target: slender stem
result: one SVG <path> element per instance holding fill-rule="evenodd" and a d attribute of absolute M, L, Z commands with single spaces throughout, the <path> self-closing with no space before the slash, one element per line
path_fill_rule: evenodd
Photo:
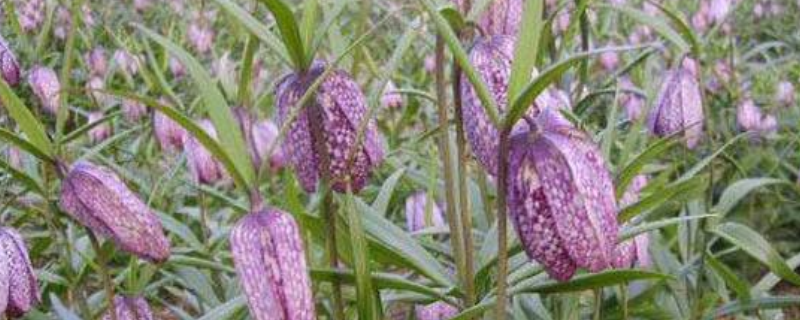
<path fill-rule="evenodd" d="M 463 115 L 462 102 L 460 94 L 462 82 L 461 81 L 461 71 L 457 64 L 453 62 L 453 90 L 456 130 L 456 140 L 458 164 L 457 163 L 460 214 L 463 231 L 465 258 L 465 268 L 464 273 L 466 281 L 465 284 L 465 298 L 466 306 L 472 306 L 475 302 L 474 281 L 472 281 L 474 273 L 473 255 L 474 247 L 472 232 L 472 215 L 469 202 L 467 177 L 468 173 L 466 166 L 468 160 L 466 140 L 463 124 Z"/>
<path fill-rule="evenodd" d="M 449 121 L 446 98 L 446 87 L 444 75 L 444 43 L 443 38 L 437 36 L 435 58 L 436 62 L 435 73 L 436 92 L 438 104 L 438 119 L 441 135 L 439 141 L 440 154 L 444 168 L 446 212 L 450 234 L 450 241 L 454 256 L 457 271 L 462 288 L 466 291 L 467 283 L 472 280 L 466 278 L 465 269 L 465 260 L 463 246 L 464 242 L 461 232 L 460 223 L 456 209 L 455 182 L 451 160 Z"/>
<path fill-rule="evenodd" d="M 486 171 L 480 168 L 478 170 L 478 181 L 477 181 L 479 188 L 484 209 L 485 219 L 490 225 L 495 218 L 493 211 L 491 208 L 491 200 L 489 194 L 489 190 L 487 175 Z"/>
<path fill-rule="evenodd" d="M 508 165 L 507 158 L 509 151 L 509 140 L 510 130 L 503 130 L 500 134 L 500 138 L 498 152 L 498 177 L 497 181 L 498 197 L 497 203 L 498 249 L 497 299 L 495 314 L 495 319 L 500 320 L 505 319 L 506 314 L 505 310 L 506 300 L 506 283 L 508 264 L 507 239 L 507 209 L 506 205 L 507 183 Z"/>
<path fill-rule="evenodd" d="M 338 253 L 336 229 L 336 209 L 334 205 L 331 190 L 330 155 L 327 148 L 326 139 L 324 129 L 324 111 L 320 105 L 311 98 L 305 107 L 308 111 L 310 128 L 312 141 L 312 147 L 319 160 L 317 170 L 319 171 L 321 188 L 323 195 L 323 200 L 320 209 L 324 217 L 327 229 L 326 232 L 326 249 L 328 253 L 329 265 L 332 269 L 338 269 Z M 338 278 L 332 281 L 333 297 L 334 319 L 340 320 L 344 319 L 344 309 L 341 285 Z"/>
<path fill-rule="evenodd" d="M 595 301 L 594 302 L 594 307 L 593 318 L 594 320 L 598 320 L 602 319 L 601 315 L 602 303 L 602 289 L 595 289 L 594 292 Z"/>
<path fill-rule="evenodd" d="M 108 312 L 111 316 L 111 320 L 118 320 L 114 303 L 114 285 L 109 272 L 107 268 L 108 258 L 102 249 L 93 231 L 87 228 L 87 231 L 93 248 L 97 255 L 99 271 L 100 271 L 105 290 L 106 298 L 108 306 Z"/>
<path fill-rule="evenodd" d="M 622 319 L 624 320 L 628 320 L 629 318 L 628 303 L 628 292 L 627 283 L 624 283 L 620 285 L 620 298 L 622 301 Z"/>

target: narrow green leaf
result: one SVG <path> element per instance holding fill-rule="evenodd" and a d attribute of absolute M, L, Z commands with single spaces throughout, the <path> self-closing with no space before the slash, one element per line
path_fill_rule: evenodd
<path fill-rule="evenodd" d="M 274 17 L 281 34 L 283 43 L 293 62 L 296 69 L 303 70 L 307 69 L 311 63 L 306 54 L 298 25 L 293 13 L 286 3 L 281 0 L 258 0 L 262 3 L 270 10 Z"/>
<path fill-rule="evenodd" d="M 303 41 L 303 47 L 310 51 L 313 45 L 314 33 L 319 16 L 319 8 L 320 6 L 317 0 L 308 0 L 304 1 L 304 5 L 302 24 L 300 30 L 301 37 Z M 313 52 L 305 52 L 310 56 L 306 57 L 309 59 L 313 58 Z"/>
<path fill-rule="evenodd" d="M 513 288 L 509 291 L 516 294 L 521 293 L 557 293 L 578 292 L 582 291 L 602 288 L 631 282 L 637 280 L 665 280 L 672 279 L 670 275 L 655 272 L 631 269 L 617 269 L 591 274 L 585 274 L 579 275 L 566 282 L 547 281 L 547 282 Z"/>
<path fill-rule="evenodd" d="M 757 310 L 778 309 L 800 305 L 800 296 L 794 295 L 785 295 L 787 296 L 773 297 L 767 297 L 757 298 L 747 301 L 733 301 L 723 305 L 704 317 L 707 320 L 721 319 L 727 316 L 744 312 Z"/>
<path fill-rule="evenodd" d="M 530 80 L 533 69 L 537 60 L 539 45 L 539 41 L 543 24 L 542 20 L 543 0 L 530 0 L 525 2 L 523 14 L 514 52 L 514 58 L 512 62 L 512 68 L 507 91 L 508 105 L 511 105 L 518 97 L 519 93 Z"/>
<path fill-rule="evenodd" d="M 10 117 L 14 120 L 30 141 L 30 144 L 38 149 L 38 153 L 52 157 L 53 153 L 51 142 L 46 133 L 43 125 L 30 111 L 23 103 L 21 99 L 13 92 L 4 79 L 0 79 L 0 106 L 4 107 Z"/>
<path fill-rule="evenodd" d="M 30 176 L 26 173 L 13 167 L 4 160 L 0 158 L 0 169 L 2 169 L 9 173 L 15 180 L 21 183 L 26 187 L 31 190 L 43 196 L 46 194 L 37 179 Z"/>
<path fill-rule="evenodd" d="M 752 295 L 759 295 L 768 293 L 772 288 L 780 282 L 780 278 L 774 272 L 770 272 L 763 276 L 761 280 L 754 286 L 753 286 L 751 291 Z M 800 264 L 800 254 L 797 254 L 787 260 L 787 265 L 794 271 Z"/>
<path fill-rule="evenodd" d="M 391 289 L 418 293 L 434 299 L 445 301 L 452 303 L 451 298 L 445 295 L 441 292 L 433 289 L 428 286 L 410 280 L 396 274 L 373 272 L 371 276 L 376 289 Z M 316 282 L 332 282 L 337 280 L 344 284 L 351 284 L 355 283 L 355 276 L 352 270 L 313 269 L 310 272 L 312 279 Z"/>
<path fill-rule="evenodd" d="M 376 309 L 376 303 L 374 299 L 368 248 L 366 239 L 362 225 L 362 216 L 356 208 L 354 202 L 354 196 L 349 191 L 345 197 L 346 209 L 350 228 L 349 231 L 351 245 L 353 253 L 353 264 L 355 271 L 357 306 L 359 319 L 377 319 L 379 313 Z"/>
<path fill-rule="evenodd" d="M 632 8 L 628 6 L 622 6 L 601 4 L 597 4 L 597 8 L 614 10 L 624 14 L 641 24 L 647 25 L 666 39 L 671 42 L 679 48 L 681 52 L 688 52 L 691 48 L 689 44 L 673 29 L 662 19 L 658 17 L 650 15 L 640 10 Z"/>
<path fill-rule="evenodd" d="M 142 26 L 137 25 L 140 31 L 164 47 L 185 65 L 204 101 L 204 107 L 215 127 L 219 137 L 221 147 L 230 158 L 234 169 L 230 175 L 238 174 L 240 187 L 247 189 L 254 184 L 255 170 L 247 150 L 239 128 L 222 93 L 218 90 L 212 78 L 199 62 L 183 49 L 175 44 L 170 40 Z"/>
<path fill-rule="evenodd" d="M 788 184 L 788 182 L 783 180 L 770 178 L 752 178 L 739 180 L 729 185 L 722 194 L 716 205 L 713 207 L 712 211 L 718 214 L 722 217 L 726 216 L 741 200 L 753 191 L 762 187 L 775 184 Z"/>
<path fill-rule="evenodd" d="M 276 54 L 281 61 L 288 64 L 292 64 L 292 59 L 286 50 L 280 39 L 270 31 L 268 27 L 260 22 L 249 13 L 231 0 L 213 0 L 228 14 L 234 18 L 246 28 L 250 33 L 256 37 Z"/>
<path fill-rule="evenodd" d="M 796 285 L 800 285 L 800 276 L 791 269 L 776 250 L 772 247 L 768 241 L 755 231 L 744 225 L 732 222 L 727 222 L 717 226 L 712 232 L 735 245 L 760 262 L 768 267 L 770 270 L 783 279 Z"/>
<path fill-rule="evenodd" d="M 680 182 L 685 181 L 694 177 L 698 173 L 702 170 L 708 165 L 717 157 L 724 152 L 727 148 L 731 146 L 742 138 L 751 134 L 747 132 L 745 132 L 736 136 L 728 141 L 716 151 L 712 154 L 703 159 L 682 175 L 676 182 Z"/>
<path fill-rule="evenodd" d="M 705 261 L 711 269 L 715 272 L 724 280 L 727 285 L 737 293 L 738 298 L 746 301 L 751 298 L 749 287 L 751 286 L 734 273 L 734 271 L 711 255 L 706 255 Z"/>
<path fill-rule="evenodd" d="M 618 221 L 625 222 L 646 211 L 657 207 L 667 202 L 685 195 L 697 194 L 697 192 L 707 186 L 707 180 L 704 180 L 703 177 L 696 177 L 689 180 L 671 183 L 662 189 L 635 203 L 622 209 L 618 215 Z"/>
<path fill-rule="evenodd" d="M 48 162 L 53 162 L 53 159 L 48 155 L 44 153 L 37 147 L 27 140 L 23 139 L 19 134 L 9 131 L 3 128 L 0 128 L 0 139 L 14 145 L 24 151 L 43 161 Z"/>
<path fill-rule="evenodd" d="M 660 9 L 669 19 L 676 28 L 685 41 L 690 44 L 691 51 L 694 56 L 697 57 L 701 56 L 702 47 L 696 34 L 686 21 L 682 18 L 680 14 L 660 3 L 655 1 L 647 2 L 653 5 Z"/>
<path fill-rule="evenodd" d="M 715 214 L 707 214 L 703 215 L 697 215 L 667 218 L 658 221 L 645 223 L 623 229 L 619 234 L 620 242 L 634 237 L 640 234 L 678 224 L 684 222 L 694 220 L 716 217 L 719 216 Z"/>
<path fill-rule="evenodd" d="M 196 320 L 220 320 L 231 319 L 234 315 L 243 310 L 246 306 L 246 301 L 244 296 L 239 296 L 235 298 L 224 303 L 219 305 L 213 309 L 209 310 L 206 314 Z"/>
<path fill-rule="evenodd" d="M 630 183 L 641 171 L 644 166 L 657 158 L 678 142 L 673 134 L 672 136 L 662 138 L 651 144 L 646 149 L 627 164 L 618 175 L 616 183 L 616 197 L 620 199 L 627 189 Z"/>
<path fill-rule="evenodd" d="M 52 293 L 50 295 L 50 300 L 52 304 L 54 310 L 59 319 L 64 320 L 81 320 L 81 318 L 71 310 L 66 307 L 56 294 Z"/>
<path fill-rule="evenodd" d="M 405 172 L 405 168 L 400 168 L 388 178 L 387 178 L 382 187 L 378 195 L 372 204 L 372 208 L 379 214 L 383 216 L 386 216 L 389 203 L 399 180 L 403 176 Z"/>

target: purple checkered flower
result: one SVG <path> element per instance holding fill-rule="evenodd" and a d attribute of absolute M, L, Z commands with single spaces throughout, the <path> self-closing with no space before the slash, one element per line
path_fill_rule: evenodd
<path fill-rule="evenodd" d="M 537 120 L 530 120 L 531 131 L 517 133 L 511 139 L 511 147 L 508 161 L 508 209 L 524 248 L 529 257 L 543 265 L 550 276 L 560 281 L 570 280 L 577 268 L 585 268 L 594 273 L 613 266 L 618 230 L 616 201 L 611 176 L 599 149 L 589 136 L 571 126 L 562 123 L 554 113 L 554 109 L 546 109 Z"/>
<path fill-rule="evenodd" d="M 398 93 L 395 85 L 392 81 L 388 81 L 384 89 L 383 93 L 381 97 L 381 105 L 388 109 L 392 109 L 401 107 L 404 103 L 402 94 Z"/>
<path fill-rule="evenodd" d="M 424 192 L 416 192 L 406 199 L 405 210 L 407 229 L 410 232 L 415 232 L 430 227 L 436 227 L 445 226 L 446 224 L 444 220 L 443 213 L 438 204 L 434 201 L 429 201 L 428 195 Z"/>
<path fill-rule="evenodd" d="M 179 152 L 183 150 L 188 134 L 184 128 L 170 118 L 160 112 L 157 111 L 153 113 L 153 125 L 155 137 L 156 137 L 162 150 L 166 152 Z"/>
<path fill-rule="evenodd" d="M 84 59 L 89 70 L 91 75 L 96 77 L 100 77 L 104 76 L 108 69 L 108 61 L 106 57 L 106 50 L 102 47 L 97 47 L 86 53 Z"/>
<path fill-rule="evenodd" d="M 648 233 L 642 233 L 631 239 L 622 242 L 617 245 L 614 264 L 618 268 L 630 268 L 631 266 L 648 267 L 651 263 L 649 252 L 649 237 Z M 620 207 L 623 208 L 634 204 L 639 201 L 640 194 L 642 190 L 647 184 L 649 179 L 644 175 L 637 175 L 631 182 L 627 189 L 620 200 Z"/>
<path fill-rule="evenodd" d="M 764 114 L 762 110 L 758 107 L 752 99 L 746 99 L 737 106 L 737 122 L 741 130 L 752 132 L 762 137 L 768 135 L 777 131 L 777 119 L 773 116 L 768 114 Z"/>
<path fill-rule="evenodd" d="M 0 34 L 0 74 L 5 82 L 6 82 L 11 86 L 16 86 L 20 80 L 20 67 L 15 54 L 11 49 L 6 40 Z"/>
<path fill-rule="evenodd" d="M 20 317 L 32 309 L 32 307 L 40 302 L 38 285 L 35 273 L 29 257 L 28 252 L 22 237 L 16 230 L 9 228 L 0 228 L 0 315 L 5 314 L 6 317 L 13 318 Z"/>
<path fill-rule="evenodd" d="M 46 9 L 44 0 L 24 0 L 22 1 L 16 1 L 17 18 L 24 32 L 31 32 L 41 27 L 45 17 Z"/>
<path fill-rule="evenodd" d="M 61 209 L 82 224 L 96 233 L 112 240 L 121 249 L 151 262 L 162 262 L 168 260 L 170 253 L 170 246 L 169 241 L 163 232 L 159 218 L 137 195 L 133 193 L 115 173 L 106 168 L 87 162 L 79 162 L 73 166 L 62 182 L 59 204 Z"/>
<path fill-rule="evenodd" d="M 213 184 L 227 179 L 227 174 L 223 166 L 197 139 L 192 136 L 188 136 L 185 151 L 187 156 L 187 160 L 192 176 L 196 182 L 203 184 Z M 217 137 L 217 133 L 211 121 L 207 120 L 202 120 L 199 124 L 204 130 L 209 135 L 215 140 Z"/>
<path fill-rule="evenodd" d="M 214 40 L 215 32 L 210 26 L 210 22 L 203 19 L 201 19 L 192 22 L 189 26 L 186 34 L 189 42 L 196 51 L 202 54 L 206 53 L 210 50 Z"/>
<path fill-rule="evenodd" d="M 146 106 L 142 103 L 136 100 L 130 99 L 124 99 L 122 102 L 122 108 L 125 119 L 129 122 L 134 123 L 147 114 L 148 111 Z"/>
<path fill-rule="evenodd" d="M 494 0 L 484 11 L 478 21 L 478 26 L 485 35 L 506 35 L 516 37 L 521 21 L 522 17 L 524 0 Z M 464 0 L 455 0 L 457 6 L 463 11 Z"/>
<path fill-rule="evenodd" d="M 498 106 L 501 119 L 505 111 L 507 102 L 507 88 L 510 75 L 514 46 L 514 42 L 511 37 L 503 36 L 478 39 L 470 52 L 470 61 L 490 91 Z M 499 138 L 499 132 L 486 114 L 474 88 L 465 76 L 462 76 L 462 85 L 461 94 L 463 103 L 464 123 L 467 138 L 478 162 L 492 175 L 497 175 L 497 150 Z M 551 89 L 544 92 L 537 97 L 533 105 L 528 110 L 526 116 L 535 117 L 543 108 L 550 107 L 569 108 L 568 103 Z M 526 127 L 521 120 L 514 126 L 514 132 L 524 131 Z"/>
<path fill-rule="evenodd" d="M 439 301 L 431 304 L 422 306 L 420 305 L 415 306 L 415 315 L 417 320 L 444 320 L 449 319 L 455 316 L 459 313 L 457 308 L 444 302 Z"/>
<path fill-rule="evenodd" d="M 48 67 L 41 66 L 37 66 L 30 70 L 28 77 L 28 82 L 33 92 L 38 98 L 43 109 L 50 114 L 55 115 L 59 109 L 60 99 L 60 93 L 61 87 L 58 76 L 54 70 Z"/>
<path fill-rule="evenodd" d="M 279 130 L 275 123 L 269 120 L 264 120 L 255 124 L 252 129 L 253 130 L 252 135 L 253 138 L 251 147 L 259 160 L 255 163 L 259 168 L 264 160 L 268 158 L 271 170 L 278 170 L 287 166 L 288 160 L 283 150 L 279 147 L 274 149 L 273 154 L 269 155 L 267 153 L 272 145 L 278 137 Z"/>
<path fill-rule="evenodd" d="M 117 320 L 156 320 L 145 298 L 140 296 L 118 296 L 120 295 L 114 297 L 114 311 Z M 113 319 L 110 309 L 104 314 L 101 320 L 109 320 Z"/>
<path fill-rule="evenodd" d="M 317 182 L 320 177 L 321 163 L 315 150 L 316 146 L 312 138 L 312 121 L 322 128 L 322 133 L 330 162 L 330 167 L 325 169 L 330 170 L 332 187 L 336 192 L 346 192 L 348 187 L 347 183 L 349 179 L 351 191 L 357 192 L 365 186 L 372 170 L 383 160 L 383 150 L 374 120 L 369 118 L 366 131 L 363 135 L 362 143 L 353 152 L 355 159 L 351 159 L 350 154 L 356 141 L 357 131 L 367 113 L 366 99 L 357 83 L 344 71 L 338 70 L 333 72 L 323 81 L 310 105 L 303 109 L 292 124 L 283 145 L 285 151 L 293 164 L 303 188 L 310 192 L 315 190 Z M 317 61 L 306 73 L 293 73 L 284 77 L 277 87 L 276 98 L 279 123 L 284 124 L 296 105 L 309 86 L 324 72 L 325 64 Z M 312 107 L 321 109 L 321 119 L 312 119 Z"/>
<path fill-rule="evenodd" d="M 257 320 L 308 320 L 315 319 L 315 306 L 305 257 L 303 244 L 298 227 L 292 216 L 275 209 L 269 209 L 250 214 L 241 219 L 231 231 L 230 238 L 232 255 L 239 279 L 247 298 L 251 316 Z"/>
<path fill-rule="evenodd" d="M 703 104 L 699 84 L 697 80 L 697 66 L 694 60 L 686 58 L 681 65 L 673 70 L 666 72 L 657 97 L 654 101 L 655 105 L 651 108 L 648 118 L 648 127 L 652 133 L 658 136 L 669 136 L 681 131 L 688 148 L 692 149 L 697 146 L 703 135 L 703 125 L 704 117 Z"/>

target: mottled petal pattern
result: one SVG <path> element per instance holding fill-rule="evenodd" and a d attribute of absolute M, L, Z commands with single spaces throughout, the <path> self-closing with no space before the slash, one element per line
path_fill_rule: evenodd
<path fill-rule="evenodd" d="M 521 22 L 523 10 L 524 0 L 493 0 L 487 9 L 486 7 L 478 20 L 478 26 L 481 30 L 483 34 L 490 35 L 506 35 L 516 37 Z M 456 0 L 456 5 L 464 12 L 464 0 Z M 478 2 L 472 1 L 473 5 Z"/>
<path fill-rule="evenodd" d="M 30 70 L 28 77 L 28 82 L 33 92 L 39 100 L 41 105 L 45 111 L 55 116 L 59 107 L 60 93 L 61 87 L 58 76 L 54 70 L 48 67 L 40 66 L 36 66 Z"/>
<path fill-rule="evenodd" d="M 290 215 L 273 209 L 249 214 L 240 220 L 231 232 L 230 239 L 232 253 L 236 269 L 248 301 L 252 317 L 257 320 L 309 320 L 315 318 L 315 307 L 307 268 L 302 240 L 296 223 Z"/>
<path fill-rule="evenodd" d="M 15 54 L 11 49 L 5 38 L 0 35 L 0 74 L 5 82 L 6 82 L 11 86 L 16 86 L 20 80 L 20 67 Z"/>
<path fill-rule="evenodd" d="M 145 298 L 140 296 L 114 296 L 114 306 L 117 320 L 156 320 Z M 113 319 L 109 310 L 103 315 L 102 320 L 109 320 Z"/>
<path fill-rule="evenodd" d="M 188 135 L 184 128 L 162 113 L 157 111 L 153 115 L 153 127 L 155 136 L 162 150 L 169 152 L 178 152 L 184 150 L 184 145 L 187 139 Z"/>
<path fill-rule="evenodd" d="M 0 298 L 7 297 L 0 304 L 0 314 L 4 309 L 6 315 L 13 318 L 20 317 L 29 311 L 32 307 L 40 302 L 38 286 L 35 273 L 33 268 L 24 242 L 20 234 L 12 228 L 0 228 L 0 258 L 2 258 L 4 266 L 0 268 L 0 291 L 7 291 L 0 294 Z M 5 273 L 6 278 L 1 280 Z"/>
<path fill-rule="evenodd" d="M 195 181 L 202 184 L 213 184 L 228 178 L 227 173 L 221 163 L 195 138 L 191 136 L 188 139 L 185 149 L 190 170 Z M 217 137 L 216 130 L 210 120 L 202 120 L 199 124 L 201 128 L 215 140 Z"/>
<path fill-rule="evenodd" d="M 428 305 L 422 306 L 415 306 L 415 315 L 417 320 L 445 320 L 450 319 L 455 316 L 459 313 L 457 308 L 444 302 L 439 301 Z"/>
<path fill-rule="evenodd" d="M 691 149 L 697 146 L 703 134 L 703 128 L 704 114 L 700 88 L 696 78 L 697 67 L 694 61 L 687 57 L 679 68 L 666 72 L 657 97 L 648 117 L 648 126 L 651 132 L 658 136 L 668 136 L 682 131 L 687 147 Z"/>
<path fill-rule="evenodd" d="M 169 241 L 164 234 L 159 219 L 145 203 L 125 185 L 115 173 L 103 167 L 86 162 L 79 162 L 73 166 L 62 183 L 59 205 L 62 210 L 93 231 L 114 241 L 121 249 L 147 260 L 155 262 L 163 262 L 170 256 L 170 246 Z"/>
<path fill-rule="evenodd" d="M 369 120 L 362 144 L 356 148 L 355 157 L 350 168 L 350 152 L 356 141 L 357 131 L 367 112 L 366 99 L 357 83 L 344 71 L 339 70 L 333 72 L 324 80 L 316 93 L 313 103 L 322 110 L 322 126 L 330 163 L 332 187 L 336 192 L 346 192 L 349 176 L 352 191 L 357 192 L 365 186 L 373 168 L 380 164 L 383 158 L 383 150 L 374 119 Z M 293 164 L 304 190 L 313 191 L 319 178 L 320 162 L 314 148 L 310 123 L 310 113 L 307 107 L 301 111 L 291 126 L 283 147 Z M 306 74 L 290 74 L 281 81 L 276 90 L 279 123 L 283 124 L 291 113 L 292 109 L 315 79 L 321 75 L 325 67 L 324 63 L 317 62 Z"/>

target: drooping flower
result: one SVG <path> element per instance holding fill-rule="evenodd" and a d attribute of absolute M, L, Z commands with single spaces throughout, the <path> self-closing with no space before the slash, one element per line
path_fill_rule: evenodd
<path fill-rule="evenodd" d="M 45 111 L 55 116 L 59 108 L 59 105 L 61 85 L 55 71 L 49 67 L 37 66 L 30 70 L 28 77 L 28 82 L 33 92 L 39 100 L 41 105 Z"/>
<path fill-rule="evenodd" d="M 55 19 L 53 33 L 59 40 L 65 40 L 72 25 L 72 17 L 69 8 L 62 5 L 57 7 L 55 14 Z M 81 20 L 83 24 L 89 27 L 93 27 L 97 24 L 90 6 L 85 2 L 81 7 Z"/>
<path fill-rule="evenodd" d="M 153 113 L 153 126 L 155 135 L 163 151 L 170 152 L 179 152 L 183 150 L 188 134 L 184 128 L 170 118 L 158 111 Z"/>
<path fill-rule="evenodd" d="M 275 209 L 268 209 L 258 212 L 249 214 L 240 220 L 232 230 L 230 235 L 231 251 L 239 279 L 247 298 L 251 316 L 257 320 L 308 320 L 315 319 L 315 308 L 302 241 L 297 224 L 290 215 Z"/>
<path fill-rule="evenodd" d="M 514 43 L 510 37 L 502 36 L 489 37 L 476 40 L 469 57 L 470 61 L 492 94 L 499 109 L 500 117 L 504 114 L 507 102 L 506 92 L 511 71 L 511 63 L 513 55 Z M 497 151 L 499 136 L 499 132 L 485 112 L 474 88 L 465 76 L 463 76 L 461 93 L 464 113 L 464 125 L 471 148 L 480 164 L 492 175 L 496 175 L 497 169 Z M 528 109 L 527 116 L 535 117 L 543 107 L 558 106 L 569 108 L 569 106 L 563 106 L 563 99 L 557 99 L 555 94 L 548 89 L 538 97 L 533 106 Z M 514 127 L 514 133 L 527 127 L 521 121 Z"/>
<path fill-rule="evenodd" d="M 528 256 L 543 265 L 550 276 L 560 281 L 570 280 L 577 268 L 586 268 L 593 273 L 613 266 L 618 233 L 617 208 L 611 176 L 599 149 L 586 134 L 568 125 L 560 124 L 552 109 L 545 109 L 536 121 L 535 130 L 517 133 L 511 138 L 507 180 L 508 188 L 508 211 Z"/>
<path fill-rule="evenodd" d="M 403 96 L 398 92 L 396 87 L 392 81 L 388 81 L 384 89 L 383 93 L 381 97 L 381 105 L 389 109 L 402 107 L 403 103 Z"/>
<path fill-rule="evenodd" d="M 478 26 L 485 35 L 506 35 L 516 37 L 521 21 L 522 17 L 524 0 L 496 0 L 491 2 L 488 8 L 485 8 L 478 21 Z M 457 6 L 464 12 L 464 0 L 455 0 Z"/>
<path fill-rule="evenodd" d="M 123 99 L 122 104 L 122 108 L 124 116 L 127 121 L 132 123 L 137 122 L 141 118 L 147 114 L 147 107 L 139 101 L 131 99 Z"/>
<path fill-rule="evenodd" d="M 652 133 L 658 136 L 669 136 L 676 133 L 681 132 L 686 142 L 687 147 L 691 149 L 696 147 L 703 135 L 704 112 L 700 89 L 697 79 L 697 66 L 693 60 L 686 58 L 679 68 L 666 72 L 658 94 L 648 116 L 648 127 Z"/>
<path fill-rule="evenodd" d="M 303 188 L 309 192 L 315 190 L 321 170 L 330 170 L 332 189 L 338 192 L 346 192 L 349 186 L 353 192 L 357 192 L 365 186 L 372 170 L 383 160 L 383 150 L 374 119 L 367 119 L 367 127 L 359 145 L 355 147 L 357 132 L 367 114 L 366 99 L 357 83 L 344 71 L 338 70 L 331 73 L 322 83 L 309 105 L 302 110 L 291 125 L 283 147 L 293 164 Z M 320 76 L 326 67 L 324 62 L 316 62 L 306 73 L 293 73 L 283 78 L 277 88 L 276 97 L 279 124 L 285 123 L 296 104 L 314 80 Z M 321 168 L 320 155 L 315 151 L 320 143 L 315 144 L 311 130 L 315 126 L 319 126 L 330 163 L 329 168 Z M 313 118 L 315 113 L 313 108 L 321 109 L 320 119 Z M 355 158 L 351 159 L 351 152 Z"/>
<path fill-rule="evenodd" d="M 709 12 L 708 3 L 705 1 L 700 1 L 698 9 L 692 16 L 691 19 L 692 26 L 696 31 L 701 33 L 706 31 L 710 25 L 709 16 Z"/>
<path fill-rule="evenodd" d="M 179 78 L 183 77 L 186 73 L 185 68 L 181 61 L 174 57 L 170 56 L 169 61 L 169 67 L 170 71 L 175 78 Z"/>
<path fill-rule="evenodd" d="M 44 0 L 25 0 L 23 1 L 16 1 L 17 18 L 22 29 L 26 32 L 30 32 L 39 28 L 42 24 L 44 20 L 46 11 Z"/>
<path fill-rule="evenodd" d="M 718 24 L 722 24 L 727 16 L 730 10 L 731 10 L 732 0 L 710 0 L 709 9 L 708 13 L 710 20 L 711 20 Z"/>
<path fill-rule="evenodd" d="M 119 69 L 128 74 L 132 76 L 137 74 L 140 68 L 140 58 L 132 54 L 125 50 L 119 49 L 114 52 L 113 57 L 114 62 Z"/>
<path fill-rule="evenodd" d="M 273 170 L 278 170 L 284 167 L 288 164 L 288 159 L 281 147 L 274 148 L 273 154 L 268 155 L 269 149 L 278 137 L 279 130 L 275 123 L 269 120 L 264 120 L 255 124 L 253 128 L 253 133 L 252 147 L 254 150 L 258 160 L 255 164 L 260 168 L 264 159 L 269 159 L 270 167 Z"/>
<path fill-rule="evenodd" d="M 787 81 L 781 81 L 777 87 L 776 97 L 778 102 L 785 106 L 790 106 L 794 105 L 795 101 L 795 87 L 791 82 Z"/>
<path fill-rule="evenodd" d="M 117 320 L 156 320 L 145 298 L 140 296 L 118 296 L 120 295 L 114 297 L 114 311 Z M 109 320 L 113 319 L 110 309 L 104 314 L 101 320 Z"/>
<path fill-rule="evenodd" d="M 429 202 L 428 195 L 424 192 L 416 192 L 406 199 L 405 210 L 407 230 L 410 232 L 415 232 L 430 227 L 439 227 L 447 225 L 444 220 L 442 211 L 439 206 L 434 200 Z"/>
<path fill-rule="evenodd" d="M 28 252 L 22 237 L 17 231 L 11 228 L 1 227 L 0 232 L 0 265 L 0 315 L 5 314 L 5 316 L 12 318 L 20 317 L 33 308 L 33 306 L 40 302 L 39 294 L 39 290 L 35 273 L 29 257 Z"/>
<path fill-rule="evenodd" d="M 4 81 L 8 83 L 11 86 L 16 86 L 20 80 L 20 67 L 15 54 L 11 49 L 5 38 L 0 35 L 0 73 Z"/>
<path fill-rule="evenodd" d="M 620 61 L 618 53 L 613 51 L 607 51 L 600 54 L 598 59 L 600 64 L 604 70 L 608 71 L 612 71 L 616 69 L 619 65 Z"/>
<path fill-rule="evenodd" d="M 114 103 L 114 97 L 103 92 L 101 92 L 105 90 L 105 81 L 100 77 L 92 77 L 87 81 L 86 86 L 86 90 L 98 105 L 102 108 L 108 107 Z"/>
<path fill-rule="evenodd" d="M 439 301 L 431 304 L 422 306 L 420 305 L 415 306 L 415 315 L 417 320 L 444 320 L 449 319 L 457 315 L 459 312 L 457 308 L 444 302 Z"/>
<path fill-rule="evenodd" d="M 620 94 L 622 95 L 619 99 L 619 102 L 622 106 L 628 120 L 631 121 L 636 121 L 642 118 L 645 101 L 643 97 L 631 92 L 626 92 L 629 90 L 633 90 L 637 88 L 627 76 L 620 79 L 619 88 L 627 91 Z"/>
<path fill-rule="evenodd" d="M 202 184 L 212 184 L 226 179 L 227 174 L 223 166 L 197 139 L 192 136 L 188 136 L 185 149 L 187 156 L 187 160 L 190 170 L 195 181 Z M 217 134 L 215 128 L 210 120 L 203 120 L 198 123 L 208 135 L 215 139 L 217 138 Z"/>
<path fill-rule="evenodd" d="M 760 136 L 765 136 L 777 131 L 777 121 L 775 117 L 771 115 L 764 114 L 760 108 L 755 103 L 752 99 L 746 99 L 737 106 L 737 122 L 741 130 L 748 131 L 758 134 Z"/>
<path fill-rule="evenodd" d="M 108 68 L 108 64 L 106 56 L 106 50 L 102 47 L 97 47 L 86 53 L 84 59 L 89 70 L 91 75 L 95 77 L 102 77 L 107 72 Z"/>
<path fill-rule="evenodd" d="M 642 233 L 631 239 L 618 243 L 615 258 L 615 266 L 618 268 L 628 268 L 632 266 L 647 267 L 651 264 L 649 252 L 649 237 L 648 233 Z M 641 190 L 647 185 L 648 181 L 647 176 L 643 175 L 637 175 L 631 182 L 627 189 L 620 200 L 620 207 L 624 207 L 629 206 L 639 201 Z"/>
<path fill-rule="evenodd" d="M 19 169 L 23 169 L 23 155 L 20 150 L 16 147 L 12 145 L 8 145 L 5 150 L 6 161 L 12 168 Z"/>
<path fill-rule="evenodd" d="M 163 232 L 159 218 L 137 195 L 133 193 L 115 173 L 106 168 L 85 161 L 76 163 L 68 173 L 62 183 L 59 204 L 61 209 L 82 224 L 96 233 L 110 239 L 121 249 L 148 261 L 157 262 L 162 262 L 167 260 L 170 254 L 170 246 L 169 241 Z"/>
<path fill-rule="evenodd" d="M 203 18 L 199 18 L 192 22 L 188 27 L 187 34 L 188 41 L 197 52 L 203 54 L 208 52 L 211 48 L 215 33 L 211 27 L 209 22 Z"/>
<path fill-rule="evenodd" d="M 91 140 L 96 143 L 104 140 L 111 136 L 111 127 L 107 122 L 98 125 L 91 129 L 88 133 Z M 93 123 L 102 119 L 104 116 L 103 112 L 91 112 L 88 116 L 88 123 Z"/>
<path fill-rule="evenodd" d="M 727 61 L 723 60 L 719 60 L 714 63 L 712 70 L 712 74 L 711 78 L 708 82 L 708 87 L 711 92 L 717 93 L 728 85 L 733 77 L 734 71 L 731 65 Z"/>

